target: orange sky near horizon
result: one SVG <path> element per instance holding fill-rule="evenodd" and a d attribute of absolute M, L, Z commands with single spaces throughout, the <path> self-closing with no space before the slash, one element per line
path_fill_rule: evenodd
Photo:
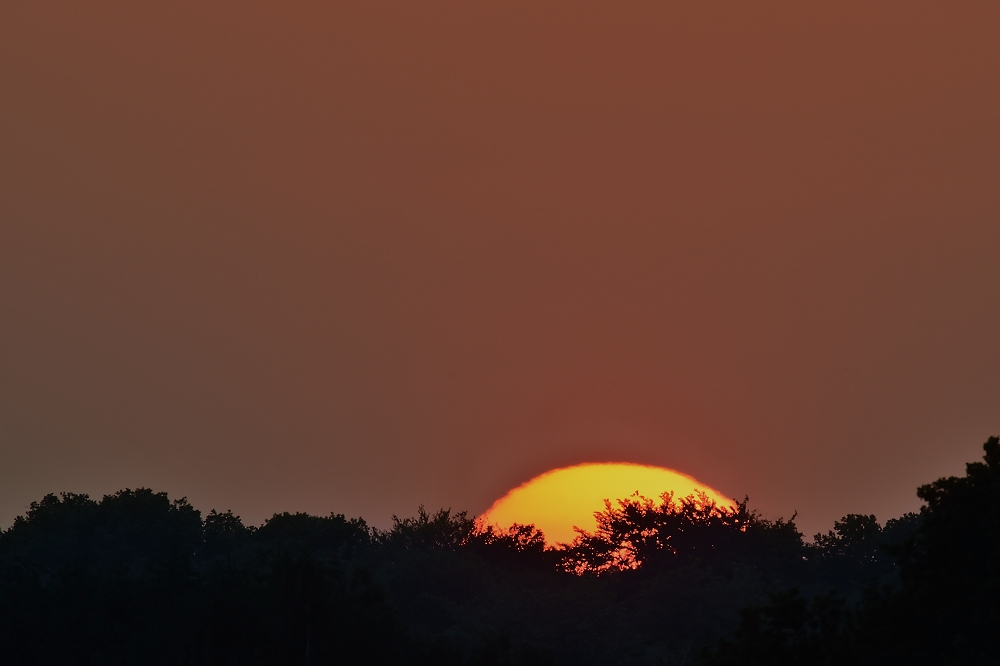
<path fill-rule="evenodd" d="M 546 471 L 590 460 L 623 460 L 684 471 L 773 518 L 792 515 L 808 537 L 850 512 L 891 518 L 918 507 L 916 486 L 962 470 L 1000 426 L 1000 270 L 1000 48 L 1000 3 L 909 0 L 763 3 L 511 1 L 357 1 L 0 2 L 0 529 L 49 492 L 107 493 L 143 485 L 260 523 L 278 510 L 347 513 L 384 528 L 421 505 L 480 513 L 505 492 Z"/>

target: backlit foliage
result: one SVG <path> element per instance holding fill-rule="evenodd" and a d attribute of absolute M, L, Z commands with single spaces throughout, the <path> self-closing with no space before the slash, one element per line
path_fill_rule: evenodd
<path fill-rule="evenodd" d="M 564 570 L 580 574 L 594 574 L 674 564 L 694 558 L 712 558 L 721 552 L 763 545 L 767 540 L 782 542 L 794 549 L 801 537 L 791 520 L 768 521 L 747 507 L 747 498 L 733 506 L 721 506 L 701 491 L 677 500 L 671 492 L 661 494 L 659 502 L 638 494 L 612 502 L 606 499 L 604 511 L 596 513 L 597 527 L 592 534 L 578 528 L 578 537 L 562 549 Z"/>

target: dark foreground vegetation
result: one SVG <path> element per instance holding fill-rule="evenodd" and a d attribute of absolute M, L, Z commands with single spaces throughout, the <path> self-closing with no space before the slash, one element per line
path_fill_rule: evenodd
<path fill-rule="evenodd" d="M 483 531 L 463 513 L 421 511 L 383 531 L 340 515 L 277 514 L 258 529 L 244 525 L 235 514 L 211 512 L 204 516 L 186 502 L 147 490 L 125 490 L 96 501 L 79 494 L 47 495 L 0 536 L 0 664 L 710 664 L 996 664 L 1000 646 L 1000 441 L 989 439 L 984 461 L 970 464 L 964 477 L 942 479 L 919 489 L 923 510 L 880 525 L 873 516 L 849 515 L 807 544 L 791 520 L 767 521 L 742 503 L 732 510 L 717 507 L 703 497 L 647 499 L 635 496 L 606 506 L 597 531 L 560 550 L 545 549 L 543 536 L 529 526 Z"/>

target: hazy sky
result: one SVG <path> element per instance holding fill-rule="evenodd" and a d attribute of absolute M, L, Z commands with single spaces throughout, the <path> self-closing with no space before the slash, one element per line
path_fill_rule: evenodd
<path fill-rule="evenodd" d="M 809 535 L 848 512 L 874 512 L 881 520 L 918 507 L 915 486 L 962 470 L 1000 426 L 1000 6 L 985 2 L 567 2 L 9 2 L 0 4 L 0 527 L 48 491 L 103 493 L 142 484 L 259 522 L 276 510 L 339 511 L 383 525 L 423 504 L 481 512 L 509 488 L 552 467 L 588 461 L 629 461 L 677 468 L 776 517 L 793 514 Z"/>

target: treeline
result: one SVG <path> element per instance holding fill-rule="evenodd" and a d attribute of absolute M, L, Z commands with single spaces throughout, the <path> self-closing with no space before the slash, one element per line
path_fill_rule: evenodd
<path fill-rule="evenodd" d="M 895 579 L 867 587 L 861 603 L 850 604 L 836 589 L 811 599 L 794 589 L 771 593 L 770 603 L 744 610 L 734 637 L 724 640 L 705 660 L 712 666 L 771 664 L 805 665 L 862 664 L 992 665 L 1000 662 L 1000 448 L 1000 439 L 993 437 L 986 441 L 984 461 L 967 464 L 966 476 L 944 478 L 919 488 L 917 494 L 924 502 L 917 527 L 907 539 L 869 557 L 891 556 L 897 572 Z M 827 551 L 830 542 L 818 536 L 817 547 Z M 857 556 L 866 557 L 863 548 L 856 550 Z"/>
<path fill-rule="evenodd" d="M 277 514 L 256 529 L 229 512 L 202 514 L 186 502 L 147 489 L 124 490 L 96 501 L 82 494 L 47 495 L 0 535 L 0 664 L 690 664 L 995 663 L 1000 529 L 1000 442 L 989 439 L 984 462 L 969 464 L 966 477 L 943 479 L 919 489 L 925 508 L 881 526 L 873 516 L 849 515 L 808 544 L 791 519 L 767 520 L 741 502 L 733 508 L 717 506 L 704 496 L 623 499 L 605 506 L 595 531 L 560 549 L 545 549 L 544 536 L 530 525 L 505 530 L 483 529 L 465 513 L 420 511 L 383 531 L 342 515 Z"/>

